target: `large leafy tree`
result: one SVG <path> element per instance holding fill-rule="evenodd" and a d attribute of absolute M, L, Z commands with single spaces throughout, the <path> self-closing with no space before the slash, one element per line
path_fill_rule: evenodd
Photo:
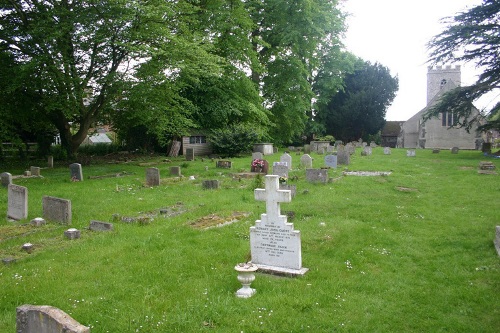
<path fill-rule="evenodd" d="M 474 112 L 473 102 L 489 92 L 500 90 L 500 2 L 496 0 L 485 0 L 481 4 L 444 20 L 447 24 L 447 29 L 432 38 L 428 45 L 430 52 L 430 63 L 462 62 L 474 64 L 483 71 L 472 85 L 458 87 L 446 93 L 425 116 L 427 118 L 439 116 L 440 112 L 450 112 L 457 115 L 457 125 L 469 129 L 478 125 L 483 129 L 493 128 L 500 129 L 500 102 L 488 109 L 483 110 L 478 114 Z M 486 119 L 490 122 L 485 124 Z"/>
<path fill-rule="evenodd" d="M 398 81 L 397 77 L 392 77 L 388 68 L 378 63 L 372 64 L 366 61 L 358 60 L 355 70 L 351 73 L 346 75 L 344 81 L 344 87 L 331 97 L 327 104 L 319 104 L 315 122 L 325 125 L 326 133 L 345 141 L 349 141 L 356 140 L 360 138 L 367 139 L 369 135 L 373 135 L 382 129 L 385 123 L 385 116 L 388 106 L 392 103 L 398 89 Z"/>
<path fill-rule="evenodd" d="M 118 100 L 132 97 L 123 95 L 126 89 L 141 87 L 144 94 L 157 94 L 162 88 L 168 90 L 176 75 L 186 69 L 193 70 L 216 71 L 216 58 L 207 51 L 208 45 L 191 33 L 189 27 L 196 8 L 187 2 L 180 1 L 172 2 L 157 0 L 109 0 L 95 1 L 49 0 L 45 1 L 31 0 L 1 0 L 0 7 L 0 51 L 14 59 L 18 78 L 8 90 L 14 92 L 22 88 L 30 91 L 27 96 L 35 95 L 38 99 L 25 110 L 33 116 L 49 120 L 59 131 L 62 143 L 69 154 L 73 154 L 86 136 L 90 127 L 107 114 L 116 111 L 114 105 Z M 158 80 L 151 82 L 155 89 L 145 89 L 140 83 L 141 77 L 136 75 L 142 70 L 142 78 L 154 76 Z M 159 100 L 177 104 L 176 95 Z M 160 71 L 163 75 L 163 81 L 157 78 Z"/>

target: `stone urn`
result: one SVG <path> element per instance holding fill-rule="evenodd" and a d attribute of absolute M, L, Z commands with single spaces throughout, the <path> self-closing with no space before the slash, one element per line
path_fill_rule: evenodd
<path fill-rule="evenodd" d="M 241 288 L 236 292 L 236 296 L 240 298 L 248 298 L 252 296 L 256 293 L 256 290 L 250 287 L 251 283 L 255 280 L 254 272 L 258 270 L 257 266 L 250 263 L 241 263 L 237 265 L 236 264 L 235 269 L 238 273 L 238 281 L 242 284 L 242 288 Z"/>

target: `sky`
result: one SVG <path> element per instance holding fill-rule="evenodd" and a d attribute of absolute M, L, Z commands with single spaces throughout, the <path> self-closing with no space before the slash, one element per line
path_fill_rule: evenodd
<path fill-rule="evenodd" d="M 445 26 L 439 21 L 443 18 L 453 16 L 462 10 L 480 5 L 483 0 L 421 0 L 417 1 L 399 0 L 345 0 L 343 5 L 344 11 L 350 14 L 347 20 L 348 28 L 344 42 L 348 51 L 363 59 L 373 63 L 377 62 L 389 69 L 392 76 L 398 76 L 399 82 L 399 90 L 396 97 L 386 113 L 386 120 L 398 120 L 403 121 L 408 119 L 426 106 L 428 53 L 426 45 L 431 38 L 444 30 Z M 462 68 L 462 86 L 473 83 L 478 73 L 473 64 L 461 64 Z"/>

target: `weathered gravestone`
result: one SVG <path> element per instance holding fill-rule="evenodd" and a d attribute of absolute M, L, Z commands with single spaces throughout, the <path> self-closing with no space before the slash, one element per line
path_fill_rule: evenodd
<path fill-rule="evenodd" d="M 416 155 L 416 151 L 414 150 L 407 150 L 407 157 L 415 157 Z"/>
<path fill-rule="evenodd" d="M 495 247 L 499 256 L 500 256 L 500 226 L 496 226 L 496 236 L 494 242 Z"/>
<path fill-rule="evenodd" d="M 66 313 L 59 309 L 54 307 L 48 306 L 23 305 L 16 308 L 16 333 L 90 333 L 90 328 L 82 325 L 75 320 Z"/>
<path fill-rule="evenodd" d="M 42 175 L 40 173 L 40 167 L 31 166 L 30 169 L 31 175 L 34 176 L 38 176 Z"/>
<path fill-rule="evenodd" d="M 81 233 L 80 230 L 74 228 L 70 228 L 64 232 L 64 236 L 68 239 L 72 240 L 74 239 L 78 239 L 81 237 Z"/>
<path fill-rule="evenodd" d="M 326 169 L 306 169 L 306 180 L 309 182 L 318 183 L 316 182 L 325 183 L 328 181 L 328 170 Z"/>
<path fill-rule="evenodd" d="M 89 230 L 94 231 L 112 231 L 113 229 L 113 225 L 114 224 L 105 222 L 94 220 L 92 220 L 89 225 Z"/>
<path fill-rule="evenodd" d="M 272 174 L 275 175 L 279 175 L 277 176 L 288 178 L 288 176 L 289 170 L 287 165 L 281 164 L 281 162 L 276 162 L 274 163 L 273 164 L 273 169 Z"/>
<path fill-rule="evenodd" d="M 181 175 L 181 167 L 179 166 L 173 166 L 171 167 L 170 168 L 170 175 L 180 177 Z"/>
<path fill-rule="evenodd" d="M 220 183 L 219 180 L 204 180 L 202 183 L 203 190 L 204 189 L 217 189 L 220 187 Z"/>
<path fill-rule="evenodd" d="M 195 159 L 194 154 L 194 149 L 192 148 L 186 148 L 186 160 L 189 161 L 193 161 Z"/>
<path fill-rule="evenodd" d="M 48 156 L 47 164 L 48 168 L 53 168 L 54 164 L 53 160 L 53 156 Z"/>
<path fill-rule="evenodd" d="M 252 263 L 258 266 L 260 270 L 279 274 L 283 274 L 295 276 L 300 275 L 304 275 L 308 269 L 302 267 L 301 246 L 300 231 L 294 230 L 293 223 L 287 223 L 287 215 L 281 215 L 280 210 L 280 202 L 291 202 L 291 193 L 287 190 L 279 190 L 279 177 L 275 175 L 269 175 L 265 177 L 265 189 L 255 189 L 255 200 L 266 202 L 266 213 L 261 214 L 261 220 L 257 220 L 254 226 L 250 227 L 250 242 Z"/>
<path fill-rule="evenodd" d="M 291 194 L 291 198 L 294 198 L 296 194 L 296 189 L 297 189 L 296 185 L 292 185 L 284 183 L 280 183 L 279 187 L 281 191 L 282 190 L 290 190 Z"/>
<path fill-rule="evenodd" d="M 27 218 L 28 214 L 28 190 L 26 187 L 10 184 L 8 187 L 8 206 L 7 217 L 14 220 L 21 220 Z"/>
<path fill-rule="evenodd" d="M 43 214 L 43 218 L 50 221 L 66 224 L 71 224 L 72 217 L 71 202 L 70 200 L 47 196 L 42 197 Z"/>
<path fill-rule="evenodd" d="M 355 154 L 356 146 L 352 143 L 347 143 L 345 146 L 345 148 L 349 155 L 353 155 Z"/>
<path fill-rule="evenodd" d="M 434 154 L 440 153 L 440 149 L 433 149 L 432 152 Z"/>
<path fill-rule="evenodd" d="M 260 160 L 264 158 L 262 153 L 260 152 L 253 152 L 252 155 L 252 161 L 256 159 L 259 159 Z"/>
<path fill-rule="evenodd" d="M 288 153 L 284 153 L 280 158 L 280 162 L 286 162 L 289 169 L 290 170 L 292 170 L 292 158 Z"/>
<path fill-rule="evenodd" d="M 451 153 L 454 154 L 458 154 L 459 150 L 459 148 L 458 147 L 454 147 L 451 149 Z"/>
<path fill-rule="evenodd" d="M 345 146 L 341 145 L 338 146 L 337 155 L 337 163 L 340 165 L 349 165 L 350 163 L 350 154 L 348 150 Z"/>
<path fill-rule="evenodd" d="M 370 146 L 365 146 L 363 149 L 362 153 L 360 154 L 363 156 L 371 156 L 372 154 L 372 147 Z"/>
<path fill-rule="evenodd" d="M 312 164 L 313 160 L 311 156 L 308 154 L 303 154 L 300 159 L 300 163 L 301 167 L 306 168 L 312 168 Z"/>
<path fill-rule="evenodd" d="M 303 149 L 305 154 L 310 154 L 312 149 L 310 144 L 305 144 Z"/>
<path fill-rule="evenodd" d="M 326 166 L 332 168 L 337 168 L 337 156 L 335 155 L 326 155 L 324 161 Z"/>
<path fill-rule="evenodd" d="M 231 169 L 232 167 L 232 162 L 227 160 L 220 160 L 216 162 L 216 168 L 222 168 Z"/>
<path fill-rule="evenodd" d="M 160 172 L 158 168 L 147 168 L 146 171 L 146 185 L 149 186 L 159 186 L 160 184 Z"/>
<path fill-rule="evenodd" d="M 0 176 L 1 185 L 4 187 L 8 187 L 8 185 L 12 184 L 12 174 L 11 174 L 7 172 L 3 172 L 5 173 L 1 173 Z"/>
<path fill-rule="evenodd" d="M 389 147 L 384 147 L 384 155 L 391 155 L 391 148 Z"/>
<path fill-rule="evenodd" d="M 69 165 L 70 172 L 70 176 L 72 181 L 83 181 L 83 175 L 82 168 L 81 164 L 77 163 L 74 163 Z"/>

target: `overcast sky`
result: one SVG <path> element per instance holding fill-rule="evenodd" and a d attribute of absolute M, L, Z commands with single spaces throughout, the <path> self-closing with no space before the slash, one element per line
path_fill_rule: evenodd
<path fill-rule="evenodd" d="M 482 0 L 421 0 L 417 1 L 397 0 L 345 0 L 344 7 L 345 11 L 351 14 L 347 21 L 349 27 L 346 37 L 345 43 L 348 50 L 358 56 L 373 63 L 378 62 L 384 66 L 389 68 L 393 76 L 397 75 L 399 79 L 399 90 L 393 104 L 388 108 L 386 116 L 386 120 L 406 120 L 426 106 L 426 95 L 427 65 L 428 53 L 425 45 L 433 36 L 441 32 L 445 28 L 440 22 L 441 18 L 452 16 L 458 12 L 479 5 Z M 472 65 L 462 66 L 462 85 L 466 85 L 475 81 L 476 70 Z"/>

